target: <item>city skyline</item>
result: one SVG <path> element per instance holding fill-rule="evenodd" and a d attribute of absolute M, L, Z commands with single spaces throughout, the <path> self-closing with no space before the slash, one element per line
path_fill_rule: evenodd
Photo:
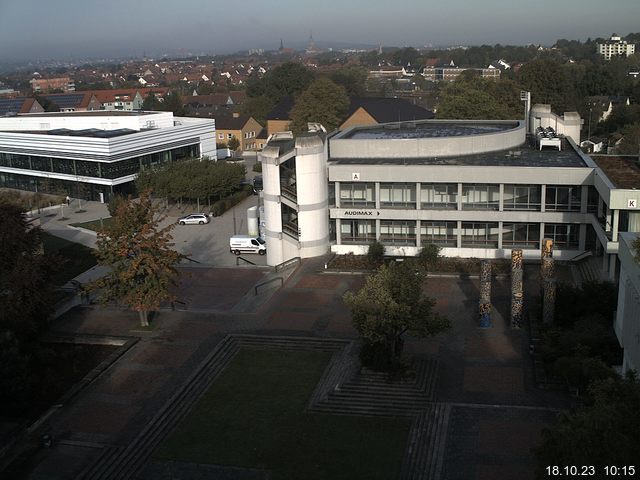
<path fill-rule="evenodd" d="M 636 19 L 640 17 L 640 3 L 635 0 L 619 0 L 607 5 L 606 10 L 595 0 L 566 0 L 560 4 L 545 0 L 538 1 L 532 8 L 531 3 L 489 0 L 470 8 L 466 0 L 451 0 L 444 5 L 440 2 L 408 0 L 373 7 L 363 0 L 355 0 L 346 5 L 333 1 L 301 7 L 291 0 L 280 0 L 266 7 L 258 0 L 247 0 L 239 11 L 202 0 L 185 0 L 178 6 L 162 1 L 152 5 L 115 0 L 106 5 L 94 1 L 64 0 L 47 4 L 30 0 L 3 0 L 0 8 L 3 14 L 0 18 L 0 57 L 6 61 L 27 60 L 140 56 L 144 51 L 151 55 L 188 53 L 226 54 L 253 48 L 277 49 L 282 38 L 286 45 L 298 45 L 308 39 L 311 31 L 318 44 L 329 41 L 356 44 L 397 46 L 509 44 L 514 45 L 537 44 L 550 45 L 560 38 L 579 40 L 608 36 L 615 32 L 622 35 L 637 31 Z"/>

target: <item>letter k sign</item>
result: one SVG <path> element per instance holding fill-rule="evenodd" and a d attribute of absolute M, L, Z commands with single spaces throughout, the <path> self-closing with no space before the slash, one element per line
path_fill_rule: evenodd
<path fill-rule="evenodd" d="M 635 199 L 628 199 L 628 203 L 627 208 L 637 208 L 638 204 L 638 201 Z"/>

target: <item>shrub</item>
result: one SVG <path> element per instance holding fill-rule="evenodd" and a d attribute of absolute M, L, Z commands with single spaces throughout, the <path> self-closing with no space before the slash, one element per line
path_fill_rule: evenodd
<path fill-rule="evenodd" d="M 247 185 L 241 190 L 235 193 L 230 196 L 217 201 L 211 206 L 211 213 L 215 216 L 221 216 L 222 214 L 236 205 L 246 198 L 252 195 L 252 187 Z"/>
<path fill-rule="evenodd" d="M 112 195 L 107 205 L 109 213 L 113 218 L 116 214 L 116 212 L 120 205 L 124 202 L 126 202 L 126 198 L 121 195 L 117 194 L 113 194 L 115 195 Z"/>
<path fill-rule="evenodd" d="M 431 268 L 437 263 L 440 256 L 441 249 L 442 248 L 434 244 L 429 244 L 422 247 L 418 255 L 418 259 L 420 264 L 427 268 Z"/>
<path fill-rule="evenodd" d="M 257 163 L 253 165 L 252 169 L 254 172 L 258 172 L 258 173 L 262 172 L 262 164 L 261 162 L 257 162 Z"/>
<path fill-rule="evenodd" d="M 369 246 L 367 256 L 370 263 L 374 265 L 382 264 L 384 259 L 384 245 L 375 239 Z"/>

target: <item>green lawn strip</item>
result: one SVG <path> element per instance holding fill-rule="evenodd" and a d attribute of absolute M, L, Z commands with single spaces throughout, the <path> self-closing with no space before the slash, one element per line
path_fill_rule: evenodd
<path fill-rule="evenodd" d="M 55 268 L 52 277 L 52 281 L 55 285 L 60 286 L 82 273 L 95 266 L 97 262 L 93 251 L 91 248 L 42 232 L 41 238 L 43 243 L 44 251 L 46 255 L 57 255 L 64 260 Z"/>
<path fill-rule="evenodd" d="M 155 453 L 156 458 L 170 460 L 205 463 L 271 470 L 274 479 L 302 478 L 307 479 L 383 479 L 398 477 L 411 420 L 403 418 L 363 417 L 304 413 L 306 404 L 330 358 L 330 354 L 322 352 L 288 352 L 252 349 L 241 349 L 231 363 L 198 402 L 187 417 Z"/>
<path fill-rule="evenodd" d="M 94 220 L 87 222 L 71 224 L 70 226 L 83 228 L 95 231 L 97 232 L 99 230 L 103 227 L 109 226 L 112 222 L 112 217 L 109 217 L 102 219 L 102 224 L 100 220 Z"/>

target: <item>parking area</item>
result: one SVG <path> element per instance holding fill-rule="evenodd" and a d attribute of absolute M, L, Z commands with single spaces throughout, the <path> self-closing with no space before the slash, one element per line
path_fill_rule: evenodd
<path fill-rule="evenodd" d="M 172 233 L 176 248 L 180 253 L 189 254 L 191 259 L 202 264 L 211 266 L 224 267 L 236 266 L 237 257 L 229 251 L 229 238 L 235 234 L 248 234 L 247 219 L 247 209 L 258 205 L 259 197 L 255 195 L 248 198 L 219 217 L 212 217 L 210 223 L 203 225 L 176 225 Z M 243 254 L 242 257 L 258 265 L 265 266 L 267 257 L 256 254 Z M 194 211 L 186 211 L 182 214 L 175 212 L 168 216 L 161 225 L 163 226 L 169 223 L 176 223 L 180 216 L 198 212 Z M 245 261 L 240 263 L 246 265 Z"/>

